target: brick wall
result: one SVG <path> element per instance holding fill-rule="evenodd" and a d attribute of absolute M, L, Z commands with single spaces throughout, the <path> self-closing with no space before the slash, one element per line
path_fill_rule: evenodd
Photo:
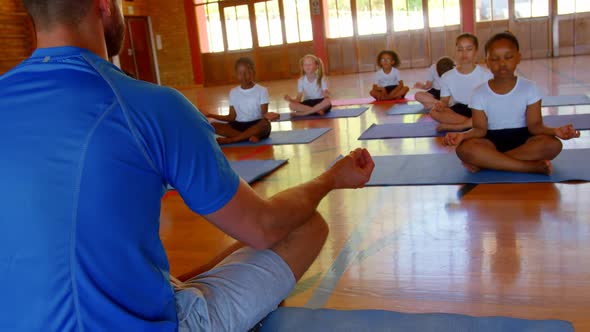
<path fill-rule="evenodd" d="M 187 30 L 186 19 L 183 0 L 174 0 L 170 1 L 158 0 L 142 0 L 147 1 L 153 26 L 153 31 L 155 35 L 160 35 L 162 42 L 162 50 L 157 50 L 158 59 L 161 81 L 163 85 L 185 86 L 194 84 L 194 78 L 191 59 L 191 54 Z"/>
<path fill-rule="evenodd" d="M 149 16 L 152 20 L 154 34 L 161 36 L 163 49 L 157 51 L 159 69 L 162 84 L 166 85 L 183 86 L 194 84 L 193 73 L 183 0 L 166 1 L 162 0 L 135 0 L 133 1 L 123 1 L 123 11 L 124 15 Z M 21 0 L 0 0 L 0 52 L 0 75 L 8 70 L 30 55 L 34 46 L 34 37 L 22 4 Z"/>
<path fill-rule="evenodd" d="M 0 0 L 0 75 L 9 70 L 26 58 L 32 53 L 34 46 L 34 33 L 32 30 L 32 26 L 23 6 L 21 0 Z"/>

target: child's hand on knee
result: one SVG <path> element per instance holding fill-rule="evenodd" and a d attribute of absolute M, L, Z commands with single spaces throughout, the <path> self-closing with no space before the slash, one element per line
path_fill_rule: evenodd
<path fill-rule="evenodd" d="M 456 146 L 460 144 L 463 140 L 465 136 L 461 133 L 447 133 L 443 139 L 443 145 L 448 146 Z"/>
<path fill-rule="evenodd" d="M 275 112 L 267 112 L 264 116 L 267 120 L 272 121 L 278 120 L 280 118 L 280 114 Z"/>
<path fill-rule="evenodd" d="M 432 109 L 434 111 L 440 112 L 441 111 L 445 108 L 445 106 L 442 102 L 438 101 L 437 101 L 434 105 Z"/>
<path fill-rule="evenodd" d="M 580 136 L 580 132 L 574 128 L 572 124 L 569 124 L 561 127 L 555 128 L 555 136 L 562 139 L 567 140 L 574 138 L 576 138 Z"/>

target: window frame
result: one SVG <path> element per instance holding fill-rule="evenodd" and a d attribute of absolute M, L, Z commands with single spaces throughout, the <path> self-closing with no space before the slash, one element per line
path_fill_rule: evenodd
<path fill-rule="evenodd" d="M 235 0 L 227 1 L 219 0 L 215 1 L 207 0 L 193 0 L 193 4 L 194 12 L 196 17 L 197 29 L 207 29 L 202 35 L 199 31 L 198 35 L 206 38 L 207 47 L 203 47 L 202 41 L 199 42 L 202 54 L 226 53 L 251 51 L 257 48 L 278 47 L 283 47 L 293 44 L 313 42 L 313 28 L 311 8 L 310 3 L 306 4 L 309 9 L 308 21 L 310 35 L 308 40 L 303 40 L 301 30 L 302 25 L 300 21 L 299 8 L 300 6 L 299 1 L 309 1 L 307 0 L 293 0 L 297 14 L 296 22 L 297 24 L 297 41 L 291 42 L 287 42 L 286 22 L 285 17 L 284 2 L 289 0 L 277 0 L 279 13 L 281 24 L 281 36 L 282 42 L 279 44 L 270 44 L 262 47 L 259 42 L 258 29 L 256 18 L 256 12 L 255 3 L 267 3 L 269 0 Z M 229 50 L 228 32 L 226 26 L 225 8 L 242 6 L 247 5 L 251 39 L 252 39 L 252 48 L 247 48 L 235 49 Z M 223 40 L 223 50 L 215 51 L 210 51 L 214 48 L 210 42 L 212 35 L 207 25 L 208 16 L 206 8 L 211 5 L 216 5 L 218 9 L 221 28 L 221 36 Z M 272 31 L 268 18 L 268 8 L 265 7 L 267 17 L 266 22 L 270 31 Z M 198 7 L 204 7 L 202 17 L 198 15 Z M 273 39 L 269 35 L 269 41 Z M 202 51 L 207 48 L 207 52 Z"/>

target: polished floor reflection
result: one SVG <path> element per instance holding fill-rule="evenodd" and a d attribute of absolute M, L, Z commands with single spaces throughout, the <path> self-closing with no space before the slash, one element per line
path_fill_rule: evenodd
<path fill-rule="evenodd" d="M 557 318 L 572 321 L 577 331 L 590 331 L 590 183 L 568 183 L 564 184 L 504 184 L 500 185 L 376 187 L 334 192 L 324 199 L 318 209 L 332 227 L 327 243 L 318 258 L 286 301 L 284 305 L 352 309 L 384 309 L 408 312 L 451 312 L 482 316 L 501 315 L 537 319 Z M 258 193 L 267 196 L 317 176 L 339 155 L 359 146 L 367 147 L 373 155 L 453 153 L 453 149 L 442 146 L 439 138 L 398 139 L 358 141 L 358 136 L 373 123 L 428 121 L 425 116 L 386 116 L 387 105 L 375 105 L 358 118 L 273 123 L 274 131 L 295 128 L 332 127 L 331 131 L 311 144 L 223 149 L 229 159 L 289 159 L 289 163 L 253 186 Z M 163 199 L 161 235 L 170 259 L 172 275 L 183 276 L 207 268 L 207 264 L 221 257 L 235 241 L 190 211 L 179 196 L 172 193 Z M 519 68 L 520 74 L 536 81 L 544 92 L 551 95 L 590 94 L 590 56 L 524 61 Z M 204 112 L 227 112 L 229 86 L 218 87 L 182 89 L 183 93 Z M 371 86 L 372 73 L 330 77 L 330 90 L 335 98 L 365 97 Z M 276 110 L 287 108 L 282 95 L 295 93 L 296 80 L 260 82 L 268 88 L 271 96 L 270 108 Z M 544 114 L 590 113 L 590 105 L 543 109 Z M 581 138 L 563 144 L 566 149 L 590 148 L 590 132 L 584 131 Z M 424 78 L 426 70 L 404 70 L 401 74 L 407 85 Z"/>

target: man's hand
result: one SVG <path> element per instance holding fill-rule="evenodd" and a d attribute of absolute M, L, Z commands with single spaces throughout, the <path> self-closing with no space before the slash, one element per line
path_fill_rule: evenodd
<path fill-rule="evenodd" d="M 357 148 L 346 156 L 338 161 L 324 174 L 331 177 L 333 181 L 333 189 L 354 188 L 362 188 L 370 178 L 375 165 L 368 151 L 362 148 Z"/>

